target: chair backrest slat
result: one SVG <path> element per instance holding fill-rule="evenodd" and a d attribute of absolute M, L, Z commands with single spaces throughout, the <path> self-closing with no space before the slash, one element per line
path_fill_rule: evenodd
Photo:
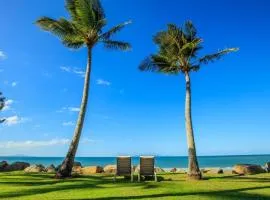
<path fill-rule="evenodd" d="M 131 157 L 129 156 L 120 156 L 122 157 L 117 157 L 117 171 L 116 169 L 117 175 L 130 175 L 131 173 Z"/>
<path fill-rule="evenodd" d="M 154 175 L 154 157 L 150 156 L 141 156 L 140 159 L 140 174 L 143 175 Z"/>

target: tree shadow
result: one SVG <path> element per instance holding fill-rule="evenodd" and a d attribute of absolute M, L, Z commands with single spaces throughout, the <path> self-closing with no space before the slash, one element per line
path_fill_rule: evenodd
<path fill-rule="evenodd" d="M 170 193 L 154 194 L 150 195 L 130 196 L 119 196 L 109 197 L 91 198 L 91 200 L 109 200 L 140 199 L 148 199 L 159 198 L 180 197 L 178 198 L 185 196 L 195 196 L 195 195 L 207 197 L 211 197 L 216 199 L 220 198 L 221 199 L 241 199 L 245 200 L 248 199 L 252 199 L 269 200 L 270 196 L 269 195 L 255 194 L 245 193 L 245 191 L 255 190 L 260 189 L 266 189 L 270 188 L 270 186 L 265 186 L 263 187 L 250 187 L 238 189 L 229 190 L 217 191 L 213 191 L 207 192 L 203 191 L 197 192 L 186 192 Z M 78 199 L 72 199 L 75 200 L 89 200 L 89 198 L 80 198 Z M 192 199 L 192 197 L 189 198 Z"/>

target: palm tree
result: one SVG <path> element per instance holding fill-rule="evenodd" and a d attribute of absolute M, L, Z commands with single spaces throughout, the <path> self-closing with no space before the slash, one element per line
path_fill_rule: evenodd
<path fill-rule="evenodd" d="M 70 15 L 70 19 L 61 18 L 57 20 L 47 17 L 42 17 L 36 21 L 37 25 L 41 27 L 43 30 L 48 31 L 59 37 L 64 45 L 70 48 L 77 49 L 82 47 L 86 47 L 88 51 L 88 55 L 86 71 L 82 98 L 80 110 L 72 141 L 66 156 L 61 166 L 56 175 L 57 178 L 71 177 L 72 169 L 82 130 L 87 107 L 88 97 L 90 81 L 92 54 L 92 50 L 95 45 L 102 42 L 105 48 L 111 49 L 130 50 L 130 43 L 119 41 L 112 39 L 112 36 L 126 26 L 130 21 L 117 25 L 105 32 L 102 31 L 107 22 L 105 16 L 104 11 L 99 0 L 66 0 L 66 8 Z"/>
<path fill-rule="evenodd" d="M 173 24 L 168 24 L 167 30 L 159 32 L 155 35 L 153 39 L 154 43 L 158 46 L 158 53 L 153 54 L 148 57 L 140 64 L 139 69 L 143 71 L 161 72 L 167 74 L 181 74 L 181 73 L 185 76 L 186 86 L 185 113 L 185 122 L 187 139 L 188 151 L 188 156 L 189 160 L 188 165 L 188 177 L 191 179 L 201 179 L 202 177 L 197 160 L 194 136 L 192 123 L 191 108 L 191 86 L 190 73 L 195 72 L 199 70 L 202 64 L 206 64 L 220 58 L 224 55 L 231 52 L 239 50 L 236 48 L 229 48 L 219 51 L 216 53 L 200 57 L 198 57 L 198 53 L 202 48 L 201 44 L 203 40 L 197 36 L 197 32 L 191 21 L 187 21 L 183 27 L 178 27 Z"/>
<path fill-rule="evenodd" d="M 3 97 L 1 91 L 0 94 L 0 111 L 4 108 L 5 104 L 5 97 Z M 0 119 L 0 123 L 4 122 L 6 120 L 4 119 Z"/>

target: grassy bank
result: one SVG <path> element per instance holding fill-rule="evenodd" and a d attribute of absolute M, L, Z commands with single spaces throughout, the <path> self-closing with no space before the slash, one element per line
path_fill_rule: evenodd
<path fill-rule="evenodd" d="M 151 199 L 155 198 L 160 199 L 270 199 L 270 174 L 265 174 L 245 176 L 240 177 L 233 175 L 207 175 L 204 180 L 196 182 L 185 180 L 185 175 L 181 174 L 167 174 L 159 175 L 159 182 L 148 181 L 139 183 L 135 182 L 133 183 L 119 178 L 117 182 L 113 183 L 111 176 L 100 175 L 86 176 L 64 180 L 57 180 L 53 179 L 53 175 L 47 174 L 25 174 L 21 172 L 12 172 L 8 173 L 0 173 L 0 199 L 31 199 L 35 200 L 50 199 L 75 199 L 79 200 L 88 199 L 104 200 L 115 199 Z"/>

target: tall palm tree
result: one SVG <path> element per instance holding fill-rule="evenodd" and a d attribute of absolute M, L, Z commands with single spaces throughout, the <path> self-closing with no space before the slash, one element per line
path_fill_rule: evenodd
<path fill-rule="evenodd" d="M 173 24 L 168 24 L 167 30 L 159 32 L 155 35 L 153 39 L 154 43 L 158 46 L 158 52 L 149 56 L 140 64 L 139 69 L 143 71 L 161 72 L 167 74 L 182 74 L 185 76 L 186 86 L 185 113 L 185 122 L 187 139 L 188 151 L 188 156 L 189 160 L 188 165 L 188 177 L 191 179 L 200 179 L 202 178 L 197 159 L 196 152 L 193 128 L 192 124 L 191 107 L 191 86 L 190 73 L 195 72 L 199 70 L 202 64 L 206 64 L 220 58 L 224 55 L 239 50 L 236 48 L 229 48 L 219 51 L 216 53 L 199 57 L 198 56 L 199 51 L 202 49 L 202 39 L 197 36 L 197 32 L 191 21 L 186 21 L 183 27 L 178 27 Z"/>
<path fill-rule="evenodd" d="M 70 15 L 70 19 L 61 18 L 57 20 L 47 17 L 42 17 L 36 21 L 37 25 L 41 27 L 43 30 L 48 31 L 59 37 L 64 45 L 70 48 L 77 49 L 82 47 L 86 47 L 88 51 L 88 56 L 85 77 L 83 92 L 80 110 L 72 141 L 66 156 L 61 166 L 56 175 L 57 178 L 71 177 L 72 169 L 82 130 L 87 107 L 90 79 L 91 70 L 92 50 L 95 45 L 102 42 L 105 48 L 111 49 L 130 50 L 130 43 L 119 41 L 112 39 L 112 36 L 126 26 L 130 21 L 117 25 L 105 32 L 103 32 L 103 28 L 107 24 L 104 11 L 99 0 L 66 0 L 66 8 Z"/>
<path fill-rule="evenodd" d="M 0 94 L 0 111 L 4 108 L 5 104 L 5 97 L 3 97 L 1 91 Z M 4 119 L 0 119 L 0 123 L 4 122 L 6 120 Z"/>

